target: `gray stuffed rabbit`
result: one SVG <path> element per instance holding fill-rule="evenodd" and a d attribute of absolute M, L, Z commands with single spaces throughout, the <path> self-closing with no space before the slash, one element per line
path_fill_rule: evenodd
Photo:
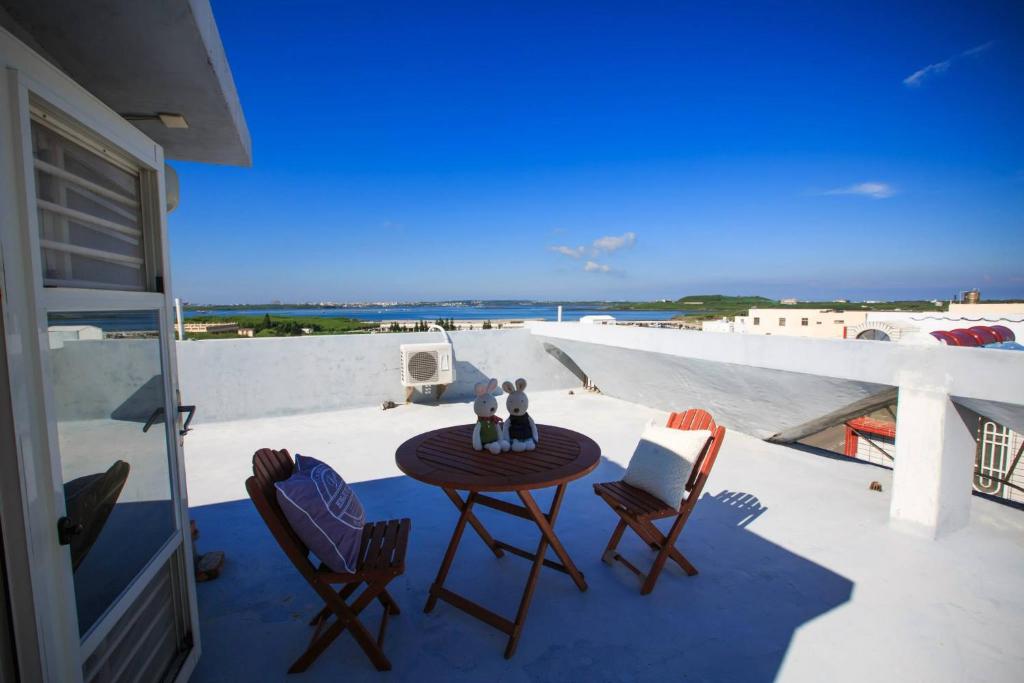
<path fill-rule="evenodd" d="M 502 435 L 502 420 L 496 416 L 497 406 L 497 399 L 491 394 L 497 387 L 497 379 L 491 379 L 488 383 L 477 383 L 474 388 L 476 396 L 474 403 L 474 410 L 478 419 L 473 431 L 472 439 L 474 449 L 479 451 L 485 448 L 493 454 L 509 450 L 510 444 Z"/>
<path fill-rule="evenodd" d="M 511 444 L 511 450 L 518 452 L 530 450 L 534 450 L 539 440 L 539 434 L 535 423 L 528 413 L 528 400 L 525 390 L 527 382 L 524 378 L 518 378 L 514 385 L 506 380 L 502 385 L 503 390 L 508 394 L 506 405 L 509 412 L 509 417 L 503 425 L 503 439 Z"/>

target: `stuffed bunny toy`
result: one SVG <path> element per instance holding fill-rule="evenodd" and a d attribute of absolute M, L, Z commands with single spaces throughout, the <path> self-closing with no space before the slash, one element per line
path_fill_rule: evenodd
<path fill-rule="evenodd" d="M 537 427 L 533 420 L 528 414 L 528 399 L 525 390 L 527 383 L 525 379 L 516 379 L 515 385 L 508 381 L 503 382 L 502 388 L 508 395 L 506 405 L 510 415 L 503 427 L 503 439 L 510 443 L 512 451 L 520 452 L 535 449 L 539 439 Z"/>
<path fill-rule="evenodd" d="M 485 448 L 493 454 L 509 450 L 510 444 L 502 435 L 502 419 L 496 416 L 497 406 L 497 399 L 491 394 L 497 387 L 497 379 L 492 379 L 486 383 L 477 383 L 474 388 L 476 396 L 474 403 L 474 410 L 478 419 L 473 431 L 472 440 L 474 449 L 479 451 Z"/>

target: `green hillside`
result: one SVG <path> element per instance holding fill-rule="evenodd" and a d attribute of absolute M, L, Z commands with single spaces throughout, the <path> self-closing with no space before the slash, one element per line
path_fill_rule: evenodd
<path fill-rule="evenodd" d="M 378 327 L 378 325 L 349 318 L 310 316 L 273 316 L 245 315 L 219 316 L 209 315 L 189 317 L 186 322 L 237 322 L 241 328 L 253 328 L 258 336 L 301 336 L 303 328 L 311 329 L 313 334 L 340 334 L 361 332 Z M 185 336 L 194 339 L 223 339 L 238 338 L 236 332 L 215 334 L 203 333 L 189 333 Z"/>

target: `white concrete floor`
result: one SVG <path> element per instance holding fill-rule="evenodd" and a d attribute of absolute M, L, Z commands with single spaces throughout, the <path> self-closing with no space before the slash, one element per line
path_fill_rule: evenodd
<path fill-rule="evenodd" d="M 970 527 L 935 542 L 907 536 L 887 527 L 891 471 L 862 463 L 801 452 L 730 431 L 702 499 L 681 538 L 680 547 L 702 573 L 691 579 L 670 565 L 651 596 L 640 597 L 638 580 L 621 566 L 606 567 L 599 558 L 616 518 L 592 492 L 591 483 L 618 479 L 646 422 L 665 413 L 602 396 L 561 391 L 532 394 L 530 412 L 538 422 L 566 426 L 590 435 L 601 445 L 605 459 L 594 473 L 570 486 L 556 530 L 590 585 L 583 594 L 560 572 L 543 572 L 517 654 L 510 662 L 503 659 L 504 636 L 442 602 L 429 616 L 421 608 L 456 519 L 456 510 L 439 490 L 402 477 L 392 455 L 401 441 L 425 430 L 474 420 L 470 405 L 369 408 L 259 420 L 197 425 L 186 441 L 189 496 L 201 533 L 199 552 L 223 548 L 228 558 L 220 579 L 198 586 L 203 654 L 194 681 L 280 680 L 311 634 L 306 622 L 318 608 L 317 598 L 282 555 L 244 493 L 252 452 L 261 447 L 285 448 L 326 460 L 354 485 L 372 520 L 409 515 L 414 521 L 406 574 L 391 585 L 403 612 L 389 623 L 385 650 L 393 665 L 391 680 L 571 680 L 1018 681 L 1024 664 L 1020 635 L 1024 630 L 1024 512 L 974 497 Z M 466 532 L 448 586 L 505 614 L 513 614 L 529 564 L 511 555 L 496 560 L 470 531 Z M 380 677 L 348 635 L 342 635 L 298 681 L 360 680 Z M 526 547 L 536 541 L 535 528 L 485 509 L 478 514 L 495 536 Z M 621 547 L 631 559 L 648 561 L 653 554 L 628 534 Z M 364 618 L 372 630 L 378 617 L 373 607 Z M 883 493 L 868 490 L 872 480 L 882 482 Z"/>

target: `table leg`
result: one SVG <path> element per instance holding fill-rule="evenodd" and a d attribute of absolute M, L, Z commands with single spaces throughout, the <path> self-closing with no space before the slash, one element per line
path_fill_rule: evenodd
<path fill-rule="evenodd" d="M 581 591 L 585 591 L 587 586 L 582 574 L 578 570 L 554 533 L 553 529 L 566 489 L 566 484 L 562 484 L 557 487 L 548 515 L 544 515 L 530 493 L 526 491 L 517 492 L 531 516 L 541 531 L 541 537 L 524 591 L 504 655 L 506 659 L 511 658 L 515 652 L 526 618 L 540 572 L 549 545 L 556 551 L 565 568 Z"/>
<path fill-rule="evenodd" d="M 543 562 L 548 546 L 548 538 L 542 534 L 537 550 L 515 619 L 512 633 L 510 635 L 504 654 L 505 659 L 510 659 L 515 652 L 526 618 Z"/>
<path fill-rule="evenodd" d="M 562 544 L 555 534 L 553 528 L 564 494 L 566 485 L 562 484 L 557 489 L 549 512 L 546 517 L 528 491 L 522 491 L 518 493 L 525 506 L 540 529 L 544 537 L 548 541 L 577 586 L 582 591 L 587 591 L 587 585 L 582 573 L 578 570 Z"/>
<path fill-rule="evenodd" d="M 437 595 L 443 588 L 443 584 L 449 571 L 467 522 L 472 514 L 471 509 L 476 497 L 476 492 L 469 492 L 465 502 L 441 565 L 435 580 L 430 589 L 429 595 L 423 611 L 430 613 L 435 606 L 437 601 Z"/>
<path fill-rule="evenodd" d="M 483 541 L 489 547 L 496 557 L 500 558 L 504 556 L 504 552 L 475 515 L 469 512 L 467 520 Z M 461 511 L 466 507 L 468 503 L 463 501 L 455 490 L 444 488 L 443 490 L 457 508 Z"/>
<path fill-rule="evenodd" d="M 568 573 L 581 591 L 587 590 L 587 584 L 553 530 L 566 490 L 566 483 L 557 486 L 548 514 L 544 513 L 528 491 L 517 492 L 524 505 L 520 508 L 507 503 L 497 506 L 497 502 L 471 491 L 464 501 L 454 489 L 442 489 L 461 512 L 436 578 L 430 589 L 424 612 L 430 612 L 440 598 L 509 635 L 504 655 L 506 659 L 511 658 L 516 650 L 542 567 L 547 564 Z M 515 554 L 532 559 L 531 569 L 520 601 L 515 620 L 511 621 L 443 587 L 467 523 L 471 525 L 496 555 L 501 556 L 503 546 L 515 550 Z M 472 508 L 477 502 L 533 521 L 542 533 L 535 553 L 500 543 L 491 536 L 472 512 Z M 562 562 L 561 566 L 545 557 L 548 547 L 553 548 Z"/>

